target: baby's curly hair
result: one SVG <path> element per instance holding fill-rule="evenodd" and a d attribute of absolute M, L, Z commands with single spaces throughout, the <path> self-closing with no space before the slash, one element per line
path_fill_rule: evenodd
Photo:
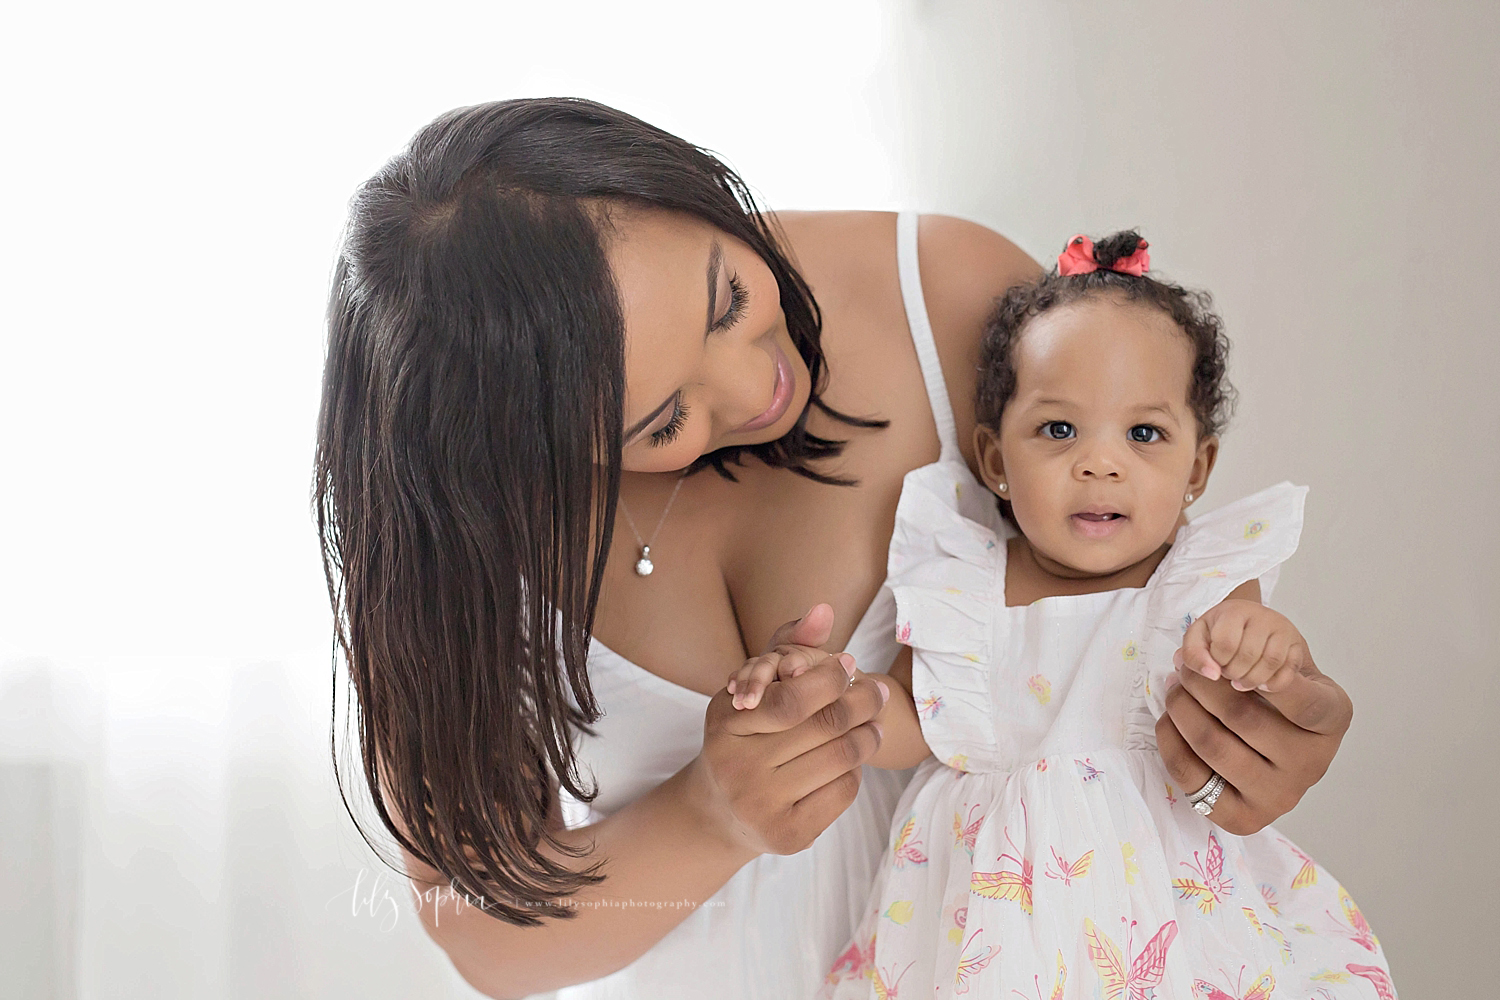
<path fill-rule="evenodd" d="M 1166 314 L 1192 342 L 1195 354 L 1189 398 L 1201 436 L 1220 434 L 1233 410 L 1236 394 L 1226 375 L 1229 342 L 1207 292 L 1189 290 L 1149 275 L 1136 276 L 1108 269 L 1117 261 L 1134 253 L 1144 242 L 1137 231 L 1117 232 L 1094 244 L 1093 256 L 1100 269 L 1085 274 L 1061 275 L 1056 268 L 1032 282 L 1011 288 L 999 302 L 986 324 L 981 349 L 980 375 L 975 402 L 978 422 L 998 431 L 1003 410 L 1016 391 L 1015 347 L 1028 321 L 1058 306 L 1107 295 L 1153 307 Z"/>

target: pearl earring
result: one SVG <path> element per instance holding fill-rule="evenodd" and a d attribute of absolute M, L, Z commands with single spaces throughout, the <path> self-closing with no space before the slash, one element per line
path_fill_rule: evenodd
<path fill-rule="evenodd" d="M 1194 496 L 1191 492 L 1185 495 L 1185 502 L 1190 503 L 1194 500 Z"/>
<path fill-rule="evenodd" d="M 997 490 L 1002 493 L 1006 492 L 1008 489 L 1008 485 L 1003 482 L 997 485 Z"/>

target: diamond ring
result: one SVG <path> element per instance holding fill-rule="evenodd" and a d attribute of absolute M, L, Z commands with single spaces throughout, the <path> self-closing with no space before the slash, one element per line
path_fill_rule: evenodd
<path fill-rule="evenodd" d="M 1188 796 L 1188 801 L 1194 810 L 1204 817 L 1209 816 L 1227 784 L 1226 780 L 1216 772 L 1211 772 L 1211 776 L 1204 786 L 1194 793 Z"/>

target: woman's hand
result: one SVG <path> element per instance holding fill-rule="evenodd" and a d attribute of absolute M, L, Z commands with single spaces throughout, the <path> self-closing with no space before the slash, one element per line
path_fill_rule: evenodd
<path fill-rule="evenodd" d="M 1326 772 L 1352 719 L 1352 702 L 1340 686 L 1317 669 L 1310 654 L 1304 653 L 1301 667 L 1286 686 L 1277 692 L 1234 691 L 1227 679 L 1211 680 L 1185 667 L 1178 670 L 1179 683 L 1166 696 L 1166 711 L 1156 724 L 1158 746 L 1167 770 L 1187 794 L 1202 788 L 1215 770 L 1229 783 L 1212 809 L 1211 820 L 1231 834 L 1253 834 L 1291 810 Z"/>
<path fill-rule="evenodd" d="M 873 756 L 880 743 L 880 728 L 873 721 L 884 703 L 882 692 L 873 679 L 855 674 L 851 656 L 848 669 L 838 656 L 827 655 L 796 675 L 769 685 L 755 709 L 736 710 L 726 689 L 713 696 L 706 714 L 703 750 L 693 764 L 693 787 L 707 822 L 737 849 L 752 856 L 764 853 L 791 854 L 806 848 L 853 800 L 860 786 L 861 766 Z M 826 605 L 818 605 L 800 620 L 781 627 L 768 646 L 819 647 L 828 640 L 833 614 Z"/>

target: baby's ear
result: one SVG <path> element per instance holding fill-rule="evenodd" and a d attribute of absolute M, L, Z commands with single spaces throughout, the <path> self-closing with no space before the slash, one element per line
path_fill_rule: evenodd
<path fill-rule="evenodd" d="M 1215 435 L 1206 435 L 1199 439 L 1183 503 L 1187 506 L 1204 493 L 1216 461 L 1219 448 L 1219 438 Z"/>
<path fill-rule="evenodd" d="M 974 452 L 981 479 L 991 492 L 1004 499 L 1008 499 L 1008 489 L 1002 489 L 1001 485 L 1006 483 L 1004 466 L 1000 446 L 998 432 L 982 424 L 977 424 L 974 433 Z"/>

